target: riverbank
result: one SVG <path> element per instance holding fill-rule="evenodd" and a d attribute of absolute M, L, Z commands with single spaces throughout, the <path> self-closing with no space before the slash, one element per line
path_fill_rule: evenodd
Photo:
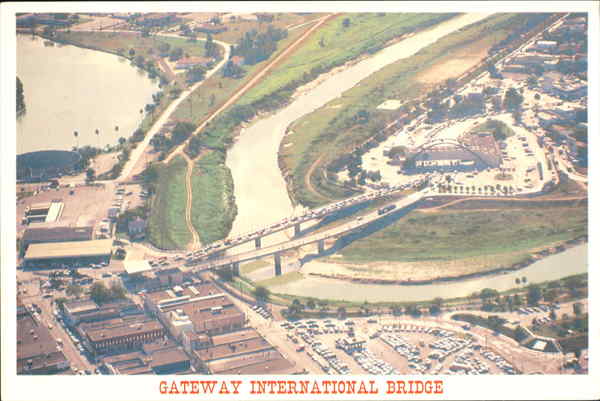
<path fill-rule="evenodd" d="M 338 181 L 335 173 L 339 170 L 331 166 L 340 166 L 357 147 L 369 140 L 380 142 L 385 139 L 386 135 L 395 131 L 386 132 L 386 127 L 398 118 L 398 114 L 405 112 L 405 118 L 412 118 L 413 108 L 405 107 L 394 113 L 376 108 L 385 101 L 393 98 L 405 104 L 418 98 L 437 86 L 442 85 L 450 78 L 457 79 L 465 74 L 469 74 L 488 59 L 488 52 L 508 37 L 527 20 L 527 16 L 511 14 L 493 14 L 484 19 L 475 20 L 453 31 L 449 31 L 437 40 L 429 43 L 414 43 L 415 50 L 411 57 L 402 58 L 374 73 L 344 93 L 341 98 L 333 100 L 293 123 L 290 129 L 293 133 L 284 139 L 279 150 L 284 167 L 281 172 L 289 178 L 292 198 L 296 202 L 313 207 L 327 203 L 346 195 L 344 184 Z M 461 62 L 448 65 L 453 57 L 459 58 Z M 409 42 L 420 36 L 416 35 L 403 41 Z M 443 74 L 438 72 L 440 65 L 445 65 Z"/>
<path fill-rule="evenodd" d="M 514 290 L 530 284 L 547 282 L 561 279 L 569 276 L 582 274 L 588 272 L 587 243 L 582 243 L 537 261 L 521 269 L 500 274 L 486 275 L 466 280 L 435 282 L 430 284 L 412 285 L 408 284 L 404 285 L 350 283 L 346 281 L 305 275 L 303 279 L 294 281 L 288 284 L 269 287 L 270 291 L 281 296 L 311 298 L 326 300 L 330 302 L 336 301 L 345 302 L 373 303 L 390 302 L 394 303 L 403 302 L 425 302 L 437 297 L 449 300 L 467 298 L 484 288 L 488 288 L 503 292 Z M 526 282 L 521 280 L 526 277 Z"/>
<path fill-rule="evenodd" d="M 565 242 L 552 247 L 548 247 L 532 253 L 525 257 L 523 261 L 507 266 L 500 267 L 489 270 L 471 273 L 422 279 L 412 279 L 398 280 L 375 278 L 359 278 L 341 274 L 326 274 L 322 273 L 308 272 L 309 276 L 319 277 L 346 281 L 354 283 L 369 284 L 402 285 L 421 285 L 468 280 L 492 275 L 505 274 L 509 272 L 514 272 L 526 268 L 537 261 L 549 256 L 563 252 L 573 247 L 587 242 L 587 237 Z M 439 266 L 440 270 L 444 270 Z"/>

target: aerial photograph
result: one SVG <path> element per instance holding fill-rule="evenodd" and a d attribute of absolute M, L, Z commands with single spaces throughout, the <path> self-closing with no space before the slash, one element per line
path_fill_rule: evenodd
<path fill-rule="evenodd" d="M 27 375 L 588 375 L 588 12 L 500 12 L 496 11 L 422 12 L 184 12 L 175 7 L 173 12 L 16 12 L 16 91 L 16 244 L 7 249 L 16 253 L 16 340 L 16 374 Z"/>

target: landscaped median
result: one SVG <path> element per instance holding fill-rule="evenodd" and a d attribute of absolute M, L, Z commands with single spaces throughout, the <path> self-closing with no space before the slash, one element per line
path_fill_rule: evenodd
<path fill-rule="evenodd" d="M 191 241 L 191 234 L 187 228 L 185 219 L 186 199 L 186 177 L 187 163 L 183 157 L 179 156 L 167 164 L 157 163 L 153 168 L 156 172 L 155 189 L 156 193 L 151 204 L 152 212 L 149 219 L 148 233 L 150 242 L 158 248 L 167 250 L 174 249 L 183 249 Z"/>

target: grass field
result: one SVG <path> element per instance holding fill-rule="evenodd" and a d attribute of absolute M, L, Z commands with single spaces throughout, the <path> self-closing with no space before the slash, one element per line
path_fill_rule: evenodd
<path fill-rule="evenodd" d="M 304 42 L 301 48 L 274 69 L 268 78 L 252 89 L 240 100 L 240 104 L 248 104 L 261 98 L 296 80 L 300 80 L 314 68 L 320 68 L 323 72 L 353 59 L 362 54 L 375 51 L 383 47 L 386 42 L 403 34 L 413 31 L 420 26 L 426 26 L 450 18 L 454 14 L 401 14 L 393 13 L 382 15 L 371 13 L 344 14 L 337 17 L 328 22 Z M 347 18 L 351 23 L 345 28 L 343 22 Z"/>
<path fill-rule="evenodd" d="M 188 231 L 184 217 L 186 204 L 186 161 L 181 157 L 176 157 L 167 165 L 159 165 L 158 169 L 159 176 L 157 181 L 158 185 L 157 192 L 153 200 L 151 209 L 152 211 L 149 221 L 149 239 L 152 244 L 161 249 L 183 249 L 191 239 L 191 233 Z"/>
<path fill-rule="evenodd" d="M 375 110 L 377 106 L 387 99 L 409 100 L 427 92 L 434 83 L 430 76 L 428 83 L 422 79 L 441 63 L 446 63 L 454 54 L 480 54 L 482 59 L 491 46 L 508 36 L 514 25 L 524 16 L 511 14 L 496 14 L 444 37 L 411 57 L 389 65 L 364 80 L 360 84 L 344 93 L 341 98 L 333 100 L 328 104 L 296 121 L 291 128 L 292 133 L 283 140 L 280 152 L 286 170 L 292 172 L 292 199 L 310 206 L 316 206 L 330 201 L 338 195 L 345 195 L 329 181 L 324 179 L 323 169 L 325 165 L 339 155 L 349 151 L 381 130 L 390 114 L 386 112 Z M 360 109 L 370 113 L 370 120 L 365 124 L 357 124 L 352 121 Z M 472 60 L 461 69 L 455 66 L 453 71 L 455 78 L 472 67 Z M 314 188 L 310 188 L 307 184 L 308 179 Z"/>
<path fill-rule="evenodd" d="M 223 77 L 221 71 L 217 72 L 203 83 L 191 96 L 176 109 L 173 115 L 175 119 L 197 123 L 205 118 L 221 104 L 228 100 L 232 95 L 248 81 L 263 67 L 267 64 L 299 36 L 311 27 L 308 25 L 289 32 L 288 37 L 277 43 L 277 50 L 269 59 L 254 65 L 243 65 L 242 68 L 246 72 L 243 78 L 238 79 Z"/>
<path fill-rule="evenodd" d="M 568 207 L 552 208 L 543 208 L 519 209 L 513 208 L 501 210 L 445 211 L 434 213 L 412 212 L 393 224 L 365 238 L 355 241 L 338 252 L 343 257 L 334 260 L 358 263 L 378 261 L 397 261 L 401 262 L 422 261 L 448 261 L 456 259 L 494 255 L 513 254 L 517 252 L 526 252 L 531 249 L 576 238 L 587 234 L 588 215 L 586 207 Z"/>
<path fill-rule="evenodd" d="M 224 156 L 222 152 L 213 151 L 202 156 L 195 162 L 192 177 L 193 202 L 192 207 L 192 223 L 199 235 L 202 243 L 206 244 L 226 237 L 230 230 L 237 211 L 234 200 L 233 189 L 233 180 L 230 172 L 224 163 Z"/>
<path fill-rule="evenodd" d="M 184 53 L 190 56 L 205 56 L 204 40 L 200 40 L 193 42 L 180 38 L 156 36 L 142 37 L 140 32 L 84 32 L 72 31 L 70 32 L 60 32 L 61 37 L 74 42 L 84 44 L 84 45 L 117 53 L 121 52 L 124 56 L 128 56 L 128 51 L 133 48 L 137 55 L 141 55 L 145 57 L 154 56 L 159 54 L 158 47 L 161 43 L 168 43 L 172 49 L 178 47 L 183 49 Z"/>

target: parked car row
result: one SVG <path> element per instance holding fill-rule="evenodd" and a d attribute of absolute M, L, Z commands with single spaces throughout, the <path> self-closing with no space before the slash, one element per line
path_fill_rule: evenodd
<path fill-rule="evenodd" d="M 492 351 L 482 351 L 481 354 L 489 360 L 495 362 L 496 366 L 504 371 L 509 374 L 515 374 L 517 373 L 513 366 L 502 357 L 498 355 Z"/>
<path fill-rule="evenodd" d="M 261 316 L 266 319 L 268 319 L 272 318 L 272 313 L 263 307 L 258 305 L 254 305 L 252 308 L 253 310 Z"/>
<path fill-rule="evenodd" d="M 376 375 L 382 374 L 383 375 L 396 375 L 401 374 L 395 368 L 388 363 L 375 357 L 372 353 L 367 350 L 359 352 L 354 352 L 352 355 L 353 357 L 361 367 L 370 373 Z"/>

